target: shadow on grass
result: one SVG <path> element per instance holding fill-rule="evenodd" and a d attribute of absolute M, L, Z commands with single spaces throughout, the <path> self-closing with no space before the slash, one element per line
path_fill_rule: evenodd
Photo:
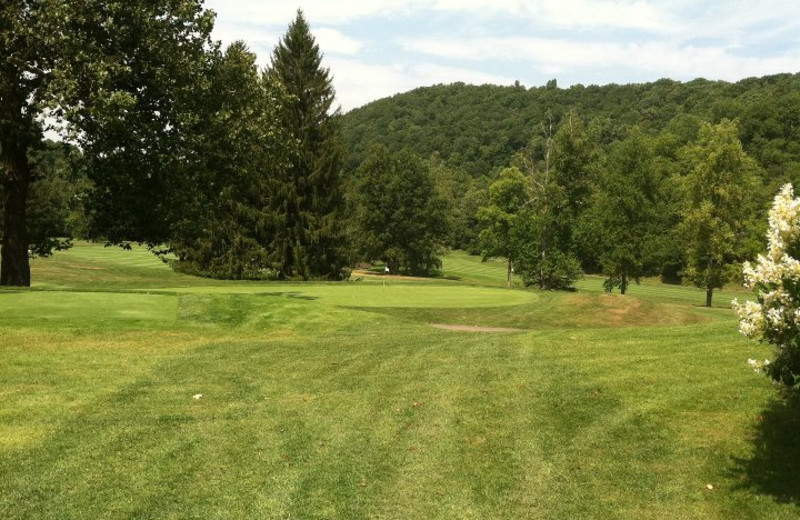
<path fill-rule="evenodd" d="M 290 292 L 288 293 L 282 293 L 280 294 L 285 295 L 290 298 L 309 301 L 314 301 L 319 299 L 319 297 L 312 296 L 306 295 L 302 293 L 296 292 Z"/>
<path fill-rule="evenodd" d="M 735 476 L 741 479 L 741 487 L 770 495 L 780 502 L 800 505 L 800 400 L 795 399 L 790 401 L 775 401 L 762 412 L 753 436 L 754 450 L 753 456 L 748 459 L 734 459 L 733 471 Z"/>

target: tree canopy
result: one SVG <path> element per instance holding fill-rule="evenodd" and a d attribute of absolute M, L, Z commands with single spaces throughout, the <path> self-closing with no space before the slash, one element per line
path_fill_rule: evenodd
<path fill-rule="evenodd" d="M 680 230 L 683 240 L 687 264 L 684 276 L 695 285 L 707 291 L 706 305 L 711 307 L 713 290 L 736 278 L 737 263 L 744 260 L 750 221 L 755 217 L 755 195 L 758 187 L 758 171 L 756 162 L 746 155 L 737 137 L 737 124 L 727 119 L 716 125 L 705 123 L 701 126 L 698 141 L 685 149 L 685 159 L 688 172 L 685 178 L 685 205 Z"/>
<path fill-rule="evenodd" d="M 213 14 L 203 10 L 200 0 L 176 0 L 141 3 L 94 0 L 67 2 L 60 0 L 13 0 L 0 6 L 0 129 L 0 179 L 5 193 L 0 273 L 1 285 L 30 285 L 28 218 L 28 197 L 33 174 L 28 152 L 43 140 L 42 127 L 48 117 L 60 123 L 65 138 L 79 144 L 99 196 L 92 208 L 96 222 L 101 223 L 110 238 L 123 235 L 128 239 L 156 239 L 166 206 L 159 204 L 165 185 L 164 178 L 175 155 L 175 143 L 183 125 L 178 108 L 197 82 L 196 73 L 208 47 Z"/>
<path fill-rule="evenodd" d="M 473 176 L 489 175 L 507 166 L 510 157 L 522 150 L 541 133 L 541 122 L 551 120 L 557 123 L 571 110 L 575 110 L 587 124 L 597 130 L 596 143 L 603 147 L 620 138 L 633 126 L 639 126 L 644 134 L 655 134 L 668 130 L 677 135 L 695 132 L 700 121 L 718 123 L 724 118 L 740 120 L 740 137 L 745 151 L 764 167 L 770 180 L 769 191 L 774 192 L 784 181 L 800 182 L 800 154 L 797 123 L 800 112 L 800 74 L 780 74 L 758 78 L 750 78 L 734 83 L 701 79 L 683 82 L 666 79 L 640 84 L 574 85 L 567 88 L 453 84 L 424 87 L 375 101 L 347 113 L 342 117 L 343 140 L 349 153 L 348 162 L 352 168 L 362 161 L 372 144 L 380 143 L 395 151 L 406 148 L 423 157 L 438 153 L 448 166 L 465 170 Z"/>
<path fill-rule="evenodd" d="M 255 57 L 242 42 L 236 42 L 213 58 L 205 90 L 198 92 L 201 102 L 196 103 L 195 122 L 191 129 L 189 143 L 191 160 L 183 167 L 189 170 L 186 177 L 192 180 L 175 193 L 177 216 L 169 242 L 169 251 L 177 257 L 176 267 L 183 271 L 216 278 L 243 279 L 276 278 L 280 273 L 281 259 L 274 241 L 278 231 L 284 224 L 283 203 L 276 196 L 296 148 L 282 123 L 286 93 L 269 78 L 259 73 Z"/>
<path fill-rule="evenodd" d="M 403 268 L 413 275 L 428 274 L 440 265 L 439 256 L 447 234 L 446 201 L 438 195 L 429 166 L 421 159 L 408 152 L 392 153 L 382 147 L 375 147 L 357 172 L 357 203 L 358 241 L 365 259 L 384 261 L 392 274 L 396 274 Z"/>
<path fill-rule="evenodd" d="M 605 287 L 609 292 L 617 286 L 624 295 L 631 280 L 638 282 L 641 276 L 658 270 L 660 245 L 670 233 L 667 203 L 668 180 L 656 160 L 653 142 L 635 126 L 626 138 L 614 144 L 602 163 L 595 191 L 590 205 L 579 226 L 579 240 L 587 246 L 595 249 L 600 268 L 606 277 Z"/>

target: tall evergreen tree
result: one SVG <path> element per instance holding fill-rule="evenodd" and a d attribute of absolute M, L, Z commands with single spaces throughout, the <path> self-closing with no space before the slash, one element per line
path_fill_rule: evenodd
<path fill-rule="evenodd" d="M 329 70 L 322 67 L 322 56 L 302 12 L 298 10 L 297 16 L 274 51 L 268 74 L 270 78 L 281 84 L 289 96 L 286 105 L 284 125 L 297 142 L 298 152 L 281 184 L 278 196 L 283 200 L 285 221 L 276 238 L 276 244 L 281 252 L 281 272 L 284 277 L 319 278 L 338 278 L 344 264 L 343 231 L 339 214 L 343 205 L 341 182 L 342 157 L 337 119 L 339 109 L 333 109 L 334 93 Z"/>

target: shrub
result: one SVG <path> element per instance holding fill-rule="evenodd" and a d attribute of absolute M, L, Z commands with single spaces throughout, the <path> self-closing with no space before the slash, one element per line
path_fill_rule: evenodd
<path fill-rule="evenodd" d="M 793 391 L 800 380 L 800 259 L 800 198 L 794 198 L 792 186 L 788 183 L 779 192 L 769 213 L 768 248 L 765 254 L 759 255 L 755 263 L 745 262 L 743 270 L 745 285 L 755 291 L 756 301 L 746 301 L 742 304 L 734 300 L 733 304 L 740 321 L 739 331 L 749 338 L 771 344 L 775 347 L 775 357 L 771 360 L 757 361 L 752 359 L 748 361 L 757 372 L 764 372 L 786 391 Z"/>

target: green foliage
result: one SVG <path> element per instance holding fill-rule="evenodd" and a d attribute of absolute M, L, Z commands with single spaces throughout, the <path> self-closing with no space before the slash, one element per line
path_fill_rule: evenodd
<path fill-rule="evenodd" d="M 394 275 L 404 268 L 411 274 L 428 274 L 440 265 L 439 256 L 447 236 L 446 201 L 438 194 L 429 166 L 418 157 L 407 152 L 391 153 L 386 148 L 376 147 L 358 169 L 357 204 L 358 239 L 365 257 L 369 260 L 379 259 L 385 262 Z"/>
<path fill-rule="evenodd" d="M 328 69 L 322 67 L 322 56 L 302 12 L 298 11 L 297 16 L 275 49 L 266 75 L 289 95 L 281 101 L 283 106 L 281 124 L 298 146 L 297 153 L 290 158 L 290 163 L 279 183 L 279 190 L 275 195 L 281 199 L 280 224 L 275 228 L 273 247 L 278 251 L 281 276 L 288 277 L 340 279 L 345 262 L 344 229 L 341 219 L 344 204 L 342 184 L 342 157 L 337 116 L 339 111 L 333 111 L 334 91 Z"/>
<path fill-rule="evenodd" d="M 744 151 L 737 136 L 738 128 L 735 122 L 725 119 L 717 125 L 705 123 L 701 125 L 697 142 L 686 147 L 683 152 L 687 173 L 684 180 L 685 206 L 679 232 L 683 239 L 683 248 L 686 260 L 685 279 L 707 291 L 706 305 L 710 306 L 713 291 L 736 277 L 744 253 L 742 245 L 747 243 L 747 235 L 751 228 L 748 222 L 754 218 L 755 195 L 758 191 L 758 166 Z"/>
<path fill-rule="evenodd" d="M 576 255 L 575 224 L 586 206 L 591 177 L 589 171 L 593 150 L 582 122 L 575 112 L 570 112 L 557 128 L 553 136 L 551 127 L 546 128 L 542 141 L 535 139 L 524 153 L 518 155 L 516 159 L 527 172 L 530 178 L 530 193 L 523 212 L 511 234 L 515 247 L 518 269 L 526 285 L 535 285 L 542 289 L 567 289 L 581 274 L 580 263 Z"/>
<path fill-rule="evenodd" d="M 447 168 L 465 171 L 475 179 L 485 176 L 495 180 L 502 169 L 513 163 L 528 175 L 522 156 L 540 171 L 544 170 L 546 140 L 552 137 L 550 166 L 564 175 L 563 192 L 552 195 L 567 204 L 563 216 L 556 223 L 566 252 L 579 259 L 583 268 L 592 272 L 604 271 L 600 244 L 602 231 L 584 212 L 592 203 L 591 191 L 604 191 L 597 178 L 601 170 L 598 157 L 614 153 L 615 143 L 624 140 L 634 126 L 650 142 L 653 174 L 663 179 L 658 224 L 653 232 L 658 239 L 649 239 L 642 273 L 661 275 L 664 280 L 680 281 L 682 273 L 688 274 L 682 236 L 674 230 L 685 216 L 681 178 L 688 173 L 683 150 L 697 141 L 702 124 L 737 118 L 740 124 L 737 134 L 744 152 L 756 160 L 764 181 L 751 186 L 753 198 L 763 200 L 785 181 L 800 182 L 800 154 L 798 130 L 800 74 L 781 74 L 731 83 L 698 79 L 685 83 L 664 79 L 652 83 L 561 88 L 554 81 L 543 87 L 526 89 L 519 86 L 472 86 L 459 83 L 421 88 L 374 102 L 342 116 L 343 137 L 349 151 L 349 163 L 353 168 L 363 159 L 371 143 L 380 142 L 392 150 L 409 149 L 421 156 L 436 154 Z M 748 231 L 734 234 L 739 257 L 755 254 L 761 245 L 763 218 L 744 224 Z M 563 138 L 568 137 L 566 122 L 572 121 L 579 112 L 588 123 L 573 126 L 581 131 L 558 143 L 552 129 L 557 125 Z M 474 198 L 475 191 L 467 188 L 460 203 L 450 203 L 454 216 Z M 477 220 L 463 219 L 475 234 Z M 608 239 L 606 243 L 622 243 L 622 239 Z M 549 121 L 549 128 L 542 129 L 541 121 Z M 752 211 L 759 215 L 762 210 L 755 206 Z M 487 191 L 480 205 L 486 206 Z"/>
<path fill-rule="evenodd" d="M 172 233 L 169 249 L 177 258 L 174 264 L 178 270 L 216 278 L 239 279 L 276 278 L 282 266 L 273 241 L 279 227 L 283 225 L 283 202 L 276 196 L 293 152 L 292 140 L 281 127 L 282 101 L 286 96 L 281 89 L 259 74 L 254 55 L 239 41 L 215 57 L 208 78 L 208 89 L 202 93 L 202 110 L 197 113 L 197 122 L 191 131 L 192 162 L 188 167 L 194 182 L 177 193 L 182 211 Z"/>
<path fill-rule="evenodd" d="M 179 108 L 188 102 L 207 48 L 214 14 L 203 10 L 200 0 L 176 0 L 149 2 L 16 0 L 0 6 L 0 138 L 0 180 L 5 194 L 4 223 L 0 285 L 29 285 L 27 213 L 29 186 L 34 176 L 27 154 L 42 142 L 41 121 L 50 116 L 63 128 L 66 138 L 80 145 L 88 174 L 95 183 L 96 193 L 92 207 L 93 221 L 99 230 L 112 241 L 120 238 L 160 241 L 164 236 L 164 225 L 169 207 L 163 195 L 172 192 L 165 181 L 180 150 L 182 121 Z"/>
<path fill-rule="evenodd" d="M 582 276 L 582 270 L 578 258 L 569 251 L 569 246 L 562 241 L 562 236 L 552 231 L 561 226 L 552 205 L 543 203 L 542 198 L 548 194 L 552 195 L 551 201 L 557 200 L 555 191 L 540 191 L 536 199 L 539 203 L 520 220 L 520 225 L 515 228 L 512 239 L 516 244 L 516 271 L 520 273 L 526 286 L 535 286 L 544 290 L 569 289 Z"/>
<path fill-rule="evenodd" d="M 70 248 L 72 238 L 86 238 L 88 231 L 84 201 L 91 187 L 91 183 L 76 164 L 81 158 L 78 150 L 66 144 L 45 141 L 36 149 L 29 151 L 29 160 L 31 167 L 31 182 L 26 211 L 27 217 L 26 223 L 30 254 L 34 256 L 50 256 L 53 251 Z M 0 229 L 3 228 L 3 207 L 5 202 L 2 185 L 0 185 Z"/>
<path fill-rule="evenodd" d="M 73 36 L 63 43 L 65 53 L 75 58 L 65 72 L 56 76 L 54 87 L 58 89 L 58 103 L 65 108 L 64 117 L 83 150 L 87 170 L 96 187 L 89 206 L 94 234 L 111 242 L 136 241 L 157 245 L 170 240 L 173 225 L 183 210 L 177 196 L 195 182 L 186 166 L 192 152 L 190 131 L 203 101 L 203 91 L 215 49 L 209 40 L 215 14 L 203 9 L 201 0 L 161 0 L 153 2 L 114 2 L 94 0 L 88 4 L 67 3 L 71 12 L 63 13 L 64 33 Z"/>
<path fill-rule="evenodd" d="M 480 179 L 474 179 L 465 171 L 452 168 L 446 165 L 438 154 L 434 154 L 429 160 L 431 173 L 439 198 L 446 203 L 447 230 L 446 245 L 451 249 L 474 250 L 478 247 L 478 230 L 476 225 L 478 217 L 478 201 L 485 197 L 484 188 Z"/>
<path fill-rule="evenodd" d="M 724 118 L 741 120 L 745 151 L 767 167 L 770 177 L 785 178 L 787 172 L 797 172 L 797 121 L 799 74 L 783 74 L 758 78 L 751 78 L 735 83 L 698 79 L 686 83 L 665 79 L 654 82 L 624 85 L 558 87 L 554 84 L 526 89 L 510 86 L 450 84 L 424 87 L 373 102 L 345 114 L 342 120 L 344 141 L 351 154 L 349 162 L 353 168 L 364 158 L 372 143 L 379 142 L 394 150 L 408 148 L 424 158 L 437 151 L 449 166 L 462 169 L 474 176 L 486 174 L 507 164 L 508 158 L 524 148 L 539 132 L 539 122 L 552 117 L 557 123 L 573 107 L 588 121 L 610 121 L 621 130 L 638 125 L 648 134 L 661 132 L 674 121 L 694 120 L 717 122 Z"/>
<path fill-rule="evenodd" d="M 511 167 L 503 170 L 496 181 L 492 183 L 489 189 L 488 204 L 479 209 L 478 216 L 481 226 L 480 239 L 484 261 L 493 258 L 502 257 L 507 259 L 507 273 L 506 282 L 507 286 L 511 287 L 514 263 L 521 245 L 515 241 L 520 238 L 518 230 L 521 224 L 519 220 L 529 216 L 525 211 L 525 207 L 529 202 L 532 188 L 530 179 L 523 174 L 517 167 Z"/>
<path fill-rule="evenodd" d="M 631 280 L 638 282 L 642 276 L 656 273 L 660 265 L 660 245 L 670 233 L 669 209 L 666 203 L 666 193 L 668 181 L 658 167 L 652 141 L 635 127 L 624 140 L 616 143 L 604 161 L 590 208 L 581 219 L 580 239 L 583 244 L 594 250 L 606 280 L 604 286 L 609 293 L 617 286 L 624 295 Z"/>

